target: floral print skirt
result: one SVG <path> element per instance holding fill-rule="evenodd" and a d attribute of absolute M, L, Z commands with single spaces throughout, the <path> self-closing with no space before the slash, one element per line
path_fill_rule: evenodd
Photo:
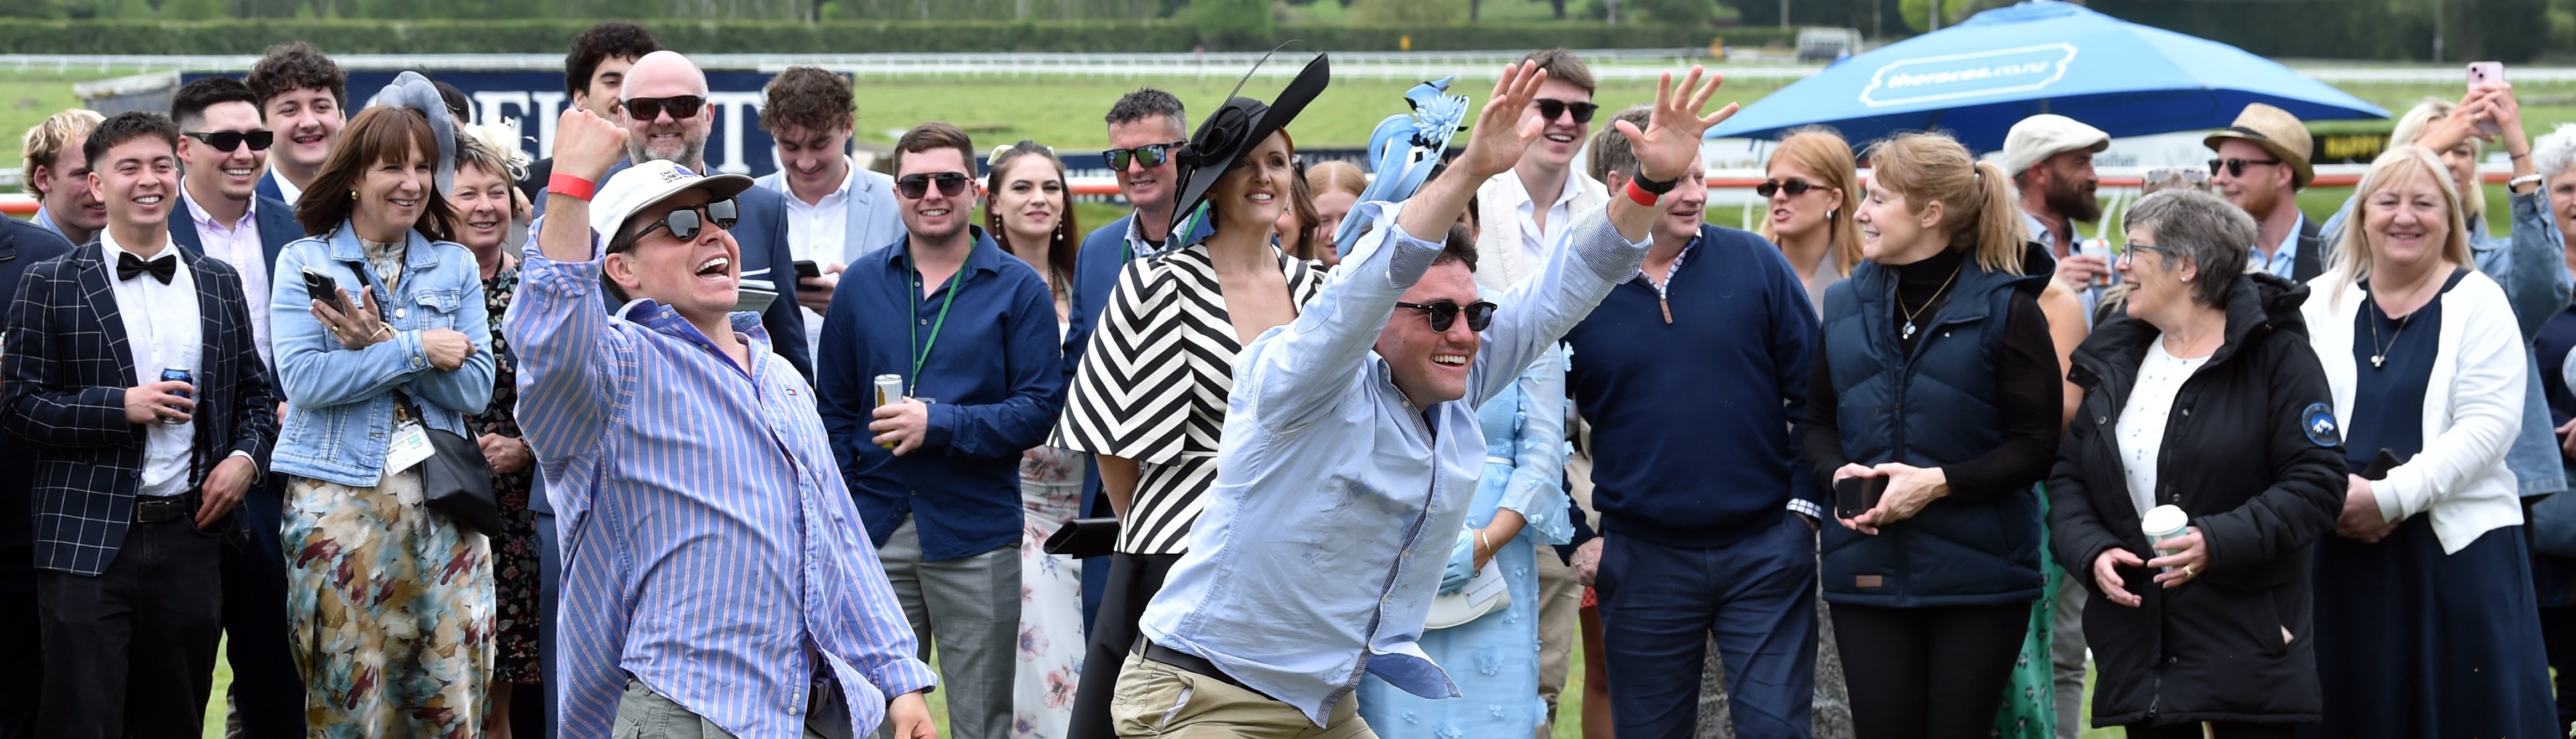
<path fill-rule="evenodd" d="M 378 487 L 362 488 L 303 478 L 289 478 L 283 540 L 289 571 L 290 642 L 306 687 L 309 736 L 331 739 L 393 736 L 466 738 L 480 736 L 487 677 L 493 668 L 494 587 L 487 540 L 426 509 L 417 469 L 386 476 Z"/>
<path fill-rule="evenodd" d="M 1082 625 L 1080 561 L 1043 552 L 1044 542 L 1066 521 L 1078 516 L 1082 486 L 1083 455 L 1058 448 L 1037 448 L 1025 453 L 1022 466 L 1024 540 L 1021 545 L 1023 592 L 1016 667 L 1011 739 L 1058 739 L 1065 736 L 1086 643 Z"/>

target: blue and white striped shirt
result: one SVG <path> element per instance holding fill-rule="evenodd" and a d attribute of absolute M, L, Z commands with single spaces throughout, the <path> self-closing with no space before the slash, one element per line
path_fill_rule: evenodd
<path fill-rule="evenodd" d="M 816 676 L 836 678 L 856 734 L 867 735 L 882 719 L 889 697 L 928 688 L 934 681 L 848 496 L 804 379 L 771 350 L 757 314 L 735 312 L 732 325 L 750 340 L 751 369 L 740 368 L 672 309 L 646 300 L 630 303 L 615 320 L 601 311 L 601 260 L 559 263 L 541 255 L 531 227 L 520 289 L 503 326 L 518 355 L 519 417 L 557 514 L 564 570 L 558 639 L 563 737 L 607 737 L 628 675 L 735 736 L 801 737 Z"/>

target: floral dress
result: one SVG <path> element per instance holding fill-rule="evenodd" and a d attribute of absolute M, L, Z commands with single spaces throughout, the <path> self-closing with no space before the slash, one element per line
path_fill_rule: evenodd
<path fill-rule="evenodd" d="M 539 542 L 535 526 L 536 514 L 529 509 L 534 467 L 512 474 L 494 474 L 493 486 L 506 531 L 490 540 L 495 596 L 495 681 L 516 684 L 537 684 L 541 675 L 538 648 L 540 571 Z M 495 364 L 495 388 L 487 411 L 465 418 L 471 441 L 490 433 L 515 438 L 522 436 L 515 418 L 515 358 L 500 327 L 519 282 L 518 265 L 514 260 L 483 283 L 490 324 Z"/>
<path fill-rule="evenodd" d="M 1020 468 L 1025 518 L 1021 566 L 1023 589 L 1014 688 L 1012 739 L 1058 739 L 1066 735 L 1086 642 L 1082 621 L 1080 562 L 1074 558 L 1044 553 L 1043 542 L 1067 521 L 1078 516 L 1087 456 L 1065 448 L 1041 446 L 1024 451 Z"/>

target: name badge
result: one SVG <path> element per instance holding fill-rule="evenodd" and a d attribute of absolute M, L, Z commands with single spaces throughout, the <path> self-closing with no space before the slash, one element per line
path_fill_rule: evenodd
<path fill-rule="evenodd" d="M 431 457 L 434 450 L 422 426 L 415 419 L 399 422 L 394 432 L 390 448 L 387 454 L 384 474 L 391 475 L 407 470 Z"/>

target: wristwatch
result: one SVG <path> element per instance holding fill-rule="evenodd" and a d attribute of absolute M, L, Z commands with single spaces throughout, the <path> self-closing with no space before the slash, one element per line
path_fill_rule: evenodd
<path fill-rule="evenodd" d="M 2544 176 L 2536 173 L 2513 178 L 2508 181 L 2508 193 L 2519 192 L 2519 188 L 2527 183 L 2536 186 L 2544 182 Z"/>

